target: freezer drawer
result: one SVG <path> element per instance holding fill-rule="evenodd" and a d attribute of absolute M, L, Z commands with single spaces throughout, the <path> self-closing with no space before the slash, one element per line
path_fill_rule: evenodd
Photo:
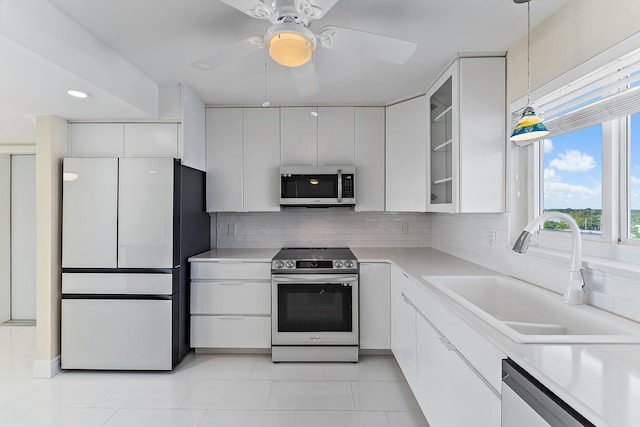
<path fill-rule="evenodd" d="M 173 274 L 151 274 L 137 273 L 133 274 L 121 273 L 62 273 L 62 294 L 91 294 L 162 295 L 170 295 L 174 293 L 173 286 Z"/>
<path fill-rule="evenodd" d="M 61 361 L 63 369 L 102 369 L 125 370 L 172 370 L 172 300 L 96 299 L 62 299 L 62 349 Z"/>

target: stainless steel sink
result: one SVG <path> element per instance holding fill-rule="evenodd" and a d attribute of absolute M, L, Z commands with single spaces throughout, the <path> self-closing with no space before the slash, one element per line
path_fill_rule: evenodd
<path fill-rule="evenodd" d="M 522 343 L 640 343 L 640 324 L 587 305 L 569 305 L 564 303 L 561 296 L 541 288 L 507 276 L 422 276 L 428 282 L 513 340 Z"/>

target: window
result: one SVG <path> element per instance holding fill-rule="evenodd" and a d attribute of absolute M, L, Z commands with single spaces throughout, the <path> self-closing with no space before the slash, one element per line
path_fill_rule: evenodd
<path fill-rule="evenodd" d="M 602 125 L 599 124 L 564 134 L 543 141 L 543 188 L 542 211 L 559 211 L 567 214 L 574 218 L 582 233 L 601 234 L 602 198 Z M 568 230 L 568 225 L 562 221 L 546 221 L 543 228 L 549 230 Z"/>
<path fill-rule="evenodd" d="M 534 180 L 532 188 L 536 197 L 531 214 L 537 215 L 544 211 L 560 211 L 573 217 L 581 230 L 583 238 L 593 242 L 592 249 L 594 253 L 626 259 L 630 253 L 637 257 L 640 240 L 640 49 L 622 56 L 620 48 L 616 48 L 617 56 L 605 52 L 604 58 L 596 58 L 590 72 L 585 65 L 580 67 L 539 90 L 543 95 L 533 94 L 534 106 L 551 132 L 547 140 L 539 143 L 535 161 L 540 167 L 531 176 Z M 542 227 L 549 232 L 540 233 L 540 245 L 558 249 L 565 238 L 563 231 L 569 228 L 564 222 L 548 221 Z M 620 250 L 612 250 L 610 244 L 621 243 Z M 513 107 L 514 120 L 521 112 Z"/>
<path fill-rule="evenodd" d="M 640 241 L 640 113 L 636 113 L 629 117 L 629 136 L 628 153 L 627 157 L 628 161 L 628 166 L 626 175 L 627 187 L 627 207 L 628 228 L 627 239 Z"/>

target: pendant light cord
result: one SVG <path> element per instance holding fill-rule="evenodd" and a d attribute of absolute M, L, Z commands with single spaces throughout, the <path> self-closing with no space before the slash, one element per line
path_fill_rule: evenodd
<path fill-rule="evenodd" d="M 527 107 L 530 107 L 530 35 L 531 31 L 530 16 L 530 4 L 531 0 L 527 0 L 527 24 L 528 22 L 527 31 Z"/>

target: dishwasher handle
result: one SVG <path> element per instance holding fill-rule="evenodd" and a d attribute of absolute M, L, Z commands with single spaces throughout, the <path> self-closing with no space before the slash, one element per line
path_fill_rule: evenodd
<path fill-rule="evenodd" d="M 595 425 L 589 421 L 532 376 L 510 359 L 506 359 L 502 361 L 502 377 L 503 387 L 508 387 L 521 399 L 542 418 L 552 426 L 580 427 L 578 426 L 595 427 Z"/>

